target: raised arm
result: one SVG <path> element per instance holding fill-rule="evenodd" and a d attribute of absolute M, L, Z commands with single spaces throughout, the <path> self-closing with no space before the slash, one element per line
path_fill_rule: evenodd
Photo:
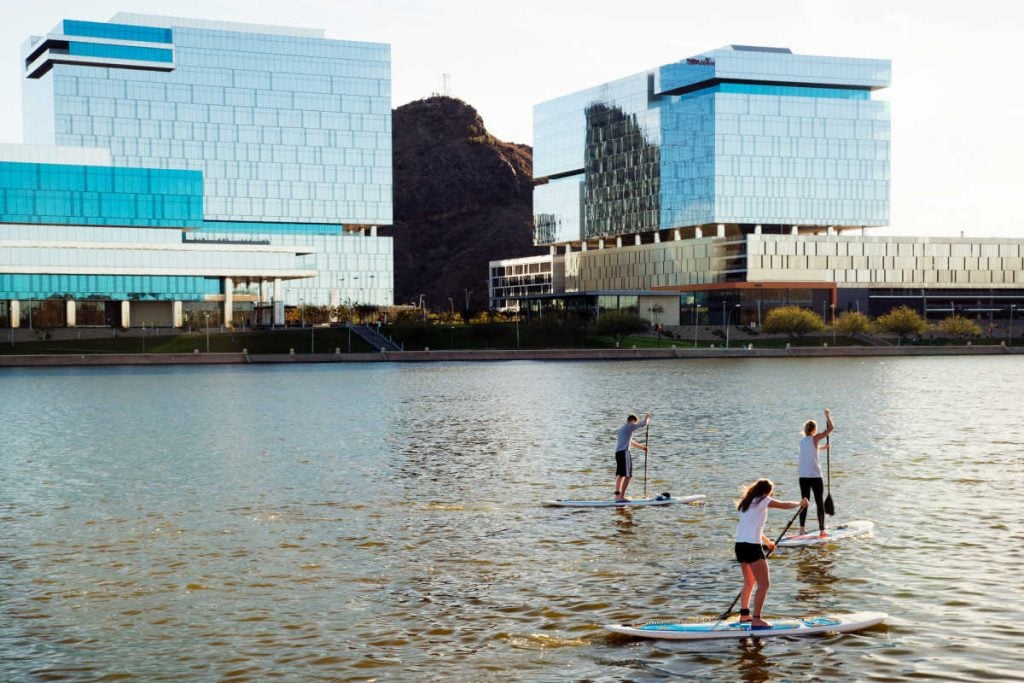
<path fill-rule="evenodd" d="M 819 433 L 815 434 L 813 438 L 815 446 L 819 445 L 821 441 L 827 437 L 833 431 L 834 427 L 831 417 L 831 410 L 827 408 L 824 410 L 826 422 L 826 426 L 825 430 Z"/>

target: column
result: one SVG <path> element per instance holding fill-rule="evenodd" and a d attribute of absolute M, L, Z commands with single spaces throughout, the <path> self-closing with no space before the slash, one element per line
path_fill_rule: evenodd
<path fill-rule="evenodd" d="M 76 326 L 76 302 L 73 300 L 67 300 L 65 304 L 66 308 L 66 326 L 71 328 Z"/>
<path fill-rule="evenodd" d="M 588 243 L 584 240 L 581 244 L 581 251 L 586 252 L 588 249 Z"/>
<path fill-rule="evenodd" d="M 272 311 L 273 321 L 272 325 L 285 325 L 284 305 L 282 299 L 281 278 L 274 278 L 273 283 Z"/>
<path fill-rule="evenodd" d="M 233 327 L 233 289 L 234 283 L 232 277 L 224 277 L 224 302 L 223 317 L 225 326 L 229 327 Z"/>
<path fill-rule="evenodd" d="M 791 227 L 791 235 L 797 235 L 798 233 L 798 226 L 794 225 L 792 226 Z"/>
<path fill-rule="evenodd" d="M 660 232 L 656 231 L 654 233 L 654 243 L 660 243 L 661 241 L 660 236 Z"/>
<path fill-rule="evenodd" d="M 762 233 L 762 225 L 758 224 L 759 225 L 755 225 L 754 232 L 755 235 L 761 235 Z"/>
<path fill-rule="evenodd" d="M 701 227 L 696 227 L 695 230 L 695 238 L 702 238 L 703 236 L 703 231 Z"/>
<path fill-rule="evenodd" d="M 178 328 L 182 327 L 183 319 L 183 309 L 182 302 L 179 300 L 171 301 L 172 305 L 171 324 L 173 328 Z"/>
<path fill-rule="evenodd" d="M 131 320 L 130 317 L 130 302 L 126 300 L 121 302 L 121 327 L 126 329 L 130 327 Z"/>
<path fill-rule="evenodd" d="M 638 245 L 637 246 L 641 245 L 641 236 L 637 233 L 634 237 L 634 245 Z"/>
<path fill-rule="evenodd" d="M 616 247 L 622 247 L 622 238 L 623 237 L 620 236 L 616 237 Z"/>
<path fill-rule="evenodd" d="M 682 239 L 681 230 L 677 229 L 673 230 L 673 240 L 675 241 L 679 241 Z"/>
<path fill-rule="evenodd" d="M 601 250 L 605 249 L 605 242 L 604 238 L 600 238 L 598 242 L 598 249 Z"/>
<path fill-rule="evenodd" d="M 12 328 L 20 328 L 20 300 L 9 300 L 9 315 Z"/>
<path fill-rule="evenodd" d="M 726 237 L 725 236 L 725 225 L 723 224 L 718 224 L 717 227 L 717 237 L 722 238 Z"/>
<path fill-rule="evenodd" d="M 556 256 L 557 254 L 557 246 L 555 245 L 551 245 L 549 249 L 550 256 Z"/>

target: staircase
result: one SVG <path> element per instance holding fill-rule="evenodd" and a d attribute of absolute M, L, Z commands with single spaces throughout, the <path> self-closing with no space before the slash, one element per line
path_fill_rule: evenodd
<path fill-rule="evenodd" d="M 402 346 L 394 342 L 392 339 L 381 334 L 370 325 L 355 325 L 347 323 L 348 328 L 355 334 L 369 344 L 374 350 L 393 351 L 400 351 L 404 350 Z"/>

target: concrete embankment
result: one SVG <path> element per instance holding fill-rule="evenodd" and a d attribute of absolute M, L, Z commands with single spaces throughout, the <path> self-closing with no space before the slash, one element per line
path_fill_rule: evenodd
<path fill-rule="evenodd" d="M 498 361 L 519 360 L 549 361 L 580 360 L 602 361 L 629 360 L 735 358 L 903 357 L 907 356 L 1024 355 L 1024 347 L 995 346 L 960 346 L 804 347 L 760 349 L 736 348 L 731 349 L 717 348 L 570 349 L 510 350 L 440 350 L 345 354 L 335 353 L 313 354 L 255 354 L 233 353 L 155 354 L 86 354 L 18 355 L 0 356 L 0 367 L 112 366 L 127 365 L 184 365 L 365 362 Z"/>

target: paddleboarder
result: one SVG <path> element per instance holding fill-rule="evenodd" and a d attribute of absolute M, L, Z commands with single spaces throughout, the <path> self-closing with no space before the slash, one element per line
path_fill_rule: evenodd
<path fill-rule="evenodd" d="M 830 408 L 824 409 L 826 429 L 819 434 L 817 422 L 809 419 L 804 425 L 802 438 L 799 443 L 799 452 L 798 471 L 800 494 L 802 498 L 809 498 L 813 492 L 818 522 L 820 539 L 827 537 L 825 522 L 825 511 L 822 500 L 824 487 L 818 452 L 827 448 L 825 440 L 833 430 Z M 799 520 L 800 526 L 799 534 L 804 536 L 807 513 L 806 508 L 800 512 Z"/>
<path fill-rule="evenodd" d="M 770 584 L 770 576 L 765 547 L 771 552 L 775 549 L 775 543 L 763 534 L 769 508 L 790 509 L 800 507 L 805 511 L 808 504 L 807 498 L 802 498 L 799 502 L 779 501 L 771 497 L 775 485 L 769 479 L 759 479 L 747 488 L 737 506 L 740 518 L 735 537 L 735 556 L 741 567 L 744 582 L 740 597 L 740 623 L 750 623 L 751 630 L 769 629 L 773 626 L 761 618 L 762 610 Z M 751 596 L 756 586 L 757 590 L 754 599 L 752 613 L 750 607 Z"/>
<path fill-rule="evenodd" d="M 635 431 L 650 424 L 651 412 L 646 412 L 642 423 L 636 414 L 631 414 L 627 417 L 627 421 L 618 430 L 615 456 L 616 464 L 615 491 L 615 501 L 624 502 L 629 500 L 625 495 L 632 476 L 632 460 L 630 452 L 631 447 L 638 448 L 646 452 L 647 448 L 645 444 L 641 444 L 632 439 Z"/>

